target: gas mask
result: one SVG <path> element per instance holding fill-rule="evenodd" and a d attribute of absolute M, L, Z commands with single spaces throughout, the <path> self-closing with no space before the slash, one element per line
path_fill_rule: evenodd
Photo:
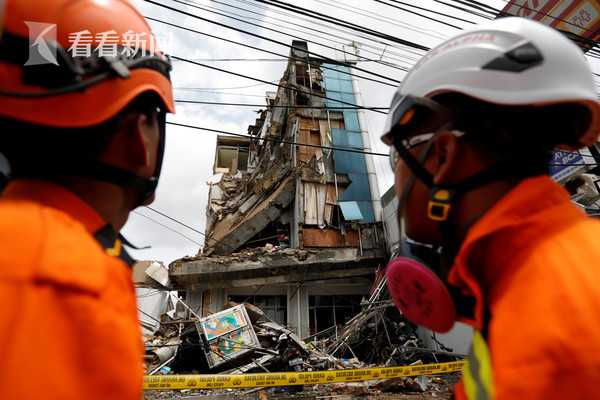
<path fill-rule="evenodd" d="M 431 99 L 405 96 L 394 98 L 388 118 L 384 140 L 391 148 L 390 160 L 394 171 L 397 158 L 401 158 L 411 172 L 404 185 L 399 201 L 398 218 L 400 237 L 404 242 L 397 257 L 391 260 L 386 269 L 386 274 L 389 293 L 396 306 L 408 320 L 436 332 L 448 332 L 452 327 L 457 317 L 457 306 L 462 314 L 467 302 L 462 298 L 459 289 L 451 287 L 447 282 L 447 275 L 460 246 L 454 236 L 455 229 L 450 220 L 451 210 L 462 194 L 504 176 L 503 165 L 499 164 L 477 173 L 461 182 L 450 184 L 434 184 L 432 174 L 423 166 L 432 148 L 436 136 L 440 131 L 449 132 L 456 136 L 463 136 L 463 132 L 452 130 L 453 116 L 449 110 Z M 443 246 L 439 248 L 410 240 L 404 234 L 402 215 L 416 179 L 420 180 L 431 191 L 427 207 L 427 218 L 436 221 L 443 240 Z M 422 149 L 416 157 L 410 150 L 422 145 Z"/>
<path fill-rule="evenodd" d="M 445 278 L 441 273 L 441 250 L 433 247 L 405 239 L 403 246 L 402 255 L 391 260 L 386 268 L 387 285 L 391 297 L 396 306 L 408 320 L 436 332 L 446 332 L 451 329 L 456 318 L 456 309 L 451 292 L 445 282 Z"/>
<path fill-rule="evenodd" d="M 415 181 L 415 175 L 411 174 L 404 186 L 401 197 L 399 198 L 398 219 L 401 243 L 398 256 L 392 259 L 386 267 L 386 274 L 388 290 L 395 305 L 409 321 L 437 332 L 446 332 L 451 329 L 456 318 L 456 311 L 452 297 L 445 282 L 445 277 L 442 271 L 442 249 L 434 246 L 417 242 L 407 237 L 404 233 L 404 226 L 402 218 L 403 211 Z M 428 155 L 431 148 L 431 142 L 427 142 L 419 157 L 419 161 L 424 162 Z M 413 140 L 409 145 L 417 146 L 424 142 Z M 392 153 L 391 164 L 395 166 L 396 162 Z M 427 139 L 431 139 L 433 135 L 429 135 Z"/>

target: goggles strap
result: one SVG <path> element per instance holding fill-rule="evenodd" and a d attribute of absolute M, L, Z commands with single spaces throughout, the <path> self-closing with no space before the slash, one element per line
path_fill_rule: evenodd
<path fill-rule="evenodd" d="M 398 152 L 400 156 L 407 165 L 411 170 L 413 174 L 427 186 L 431 188 L 433 185 L 433 176 L 426 170 L 422 164 L 425 160 L 431 148 L 432 140 L 427 143 L 428 148 L 428 152 L 425 156 L 421 162 L 414 157 L 410 152 L 402 143 L 401 139 L 396 137 L 393 144 Z"/>
<path fill-rule="evenodd" d="M 401 240 L 404 233 L 404 225 L 402 219 L 403 211 L 405 207 L 410 193 L 413 187 L 416 180 L 416 175 L 413 173 L 411 173 L 406 182 L 403 188 L 401 195 L 399 199 L 398 212 L 397 216 L 400 235 Z M 433 145 L 433 141 L 429 140 L 425 145 L 425 147 L 420 155 L 418 160 L 416 160 L 420 165 L 425 161 Z M 403 250 L 401 245 L 400 252 L 402 256 Z"/>

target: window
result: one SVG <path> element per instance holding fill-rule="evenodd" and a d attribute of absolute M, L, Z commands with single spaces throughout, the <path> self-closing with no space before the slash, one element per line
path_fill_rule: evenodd
<path fill-rule="evenodd" d="M 353 317 L 360 312 L 361 308 L 360 303 L 362 299 L 362 295 L 335 295 L 333 296 L 309 296 L 309 320 L 310 334 L 313 335 L 335 325 L 342 326 Z"/>
<path fill-rule="evenodd" d="M 233 146 L 219 145 L 216 152 L 215 173 L 229 173 L 234 174 L 240 171 L 246 171 L 248 167 L 249 150 L 248 147 L 240 146 Z"/>
<path fill-rule="evenodd" d="M 252 304 L 260 308 L 268 318 L 282 325 L 286 325 L 287 315 L 287 301 L 286 296 L 229 296 L 230 300 L 237 303 L 243 303 L 244 301 Z"/>

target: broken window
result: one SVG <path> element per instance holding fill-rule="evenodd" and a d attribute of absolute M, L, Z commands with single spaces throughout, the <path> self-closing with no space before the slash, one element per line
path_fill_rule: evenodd
<path fill-rule="evenodd" d="M 307 69 L 305 65 L 301 63 L 296 63 L 296 84 L 304 86 L 308 86 L 308 73 Z"/>
<path fill-rule="evenodd" d="M 336 295 L 329 296 L 321 295 L 309 296 L 309 324 L 310 334 L 312 335 L 334 326 L 342 326 L 354 316 L 360 312 L 361 308 L 360 303 L 363 297 L 359 295 L 346 295 L 348 296 Z"/>
<path fill-rule="evenodd" d="M 287 299 L 285 295 L 277 296 L 271 296 L 259 295 L 257 296 L 251 295 L 249 296 L 229 296 L 229 299 L 234 302 L 241 304 L 245 302 L 252 304 L 260 308 L 266 315 L 270 319 L 282 325 L 285 325 L 287 318 Z"/>
<path fill-rule="evenodd" d="M 247 146 L 232 146 L 218 145 L 217 147 L 215 167 L 215 173 L 229 173 L 234 174 L 240 171 L 246 171 L 248 167 L 249 150 Z"/>

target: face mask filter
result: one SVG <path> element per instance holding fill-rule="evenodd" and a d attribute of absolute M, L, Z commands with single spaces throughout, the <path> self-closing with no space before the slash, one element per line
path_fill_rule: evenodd
<path fill-rule="evenodd" d="M 403 246 L 403 256 L 392 259 L 386 268 L 386 274 L 389 293 L 395 305 L 409 321 L 433 331 L 443 333 L 449 331 L 454 324 L 456 317 L 456 308 L 451 294 L 439 273 L 433 271 L 440 271 L 440 255 L 439 251 L 429 246 L 406 240 Z"/>

